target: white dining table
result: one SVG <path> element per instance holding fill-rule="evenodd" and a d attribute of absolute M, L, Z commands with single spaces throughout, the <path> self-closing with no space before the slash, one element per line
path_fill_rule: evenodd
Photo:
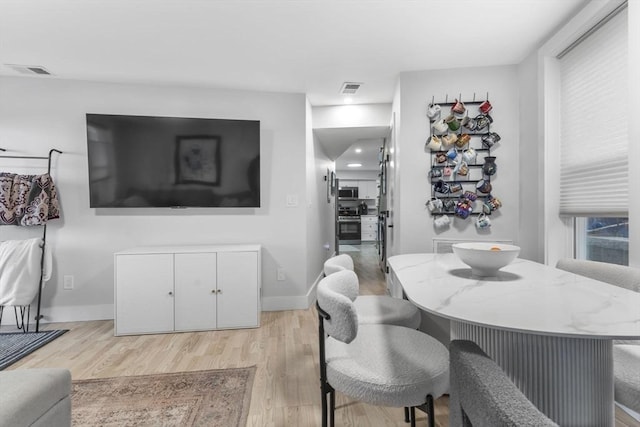
<path fill-rule="evenodd" d="M 451 339 L 466 339 L 476 342 L 509 376 L 516 385 L 543 413 L 562 426 L 614 426 L 613 367 L 612 345 L 614 339 L 640 339 L 640 293 L 635 292 L 538 263 L 518 258 L 498 272 L 497 277 L 481 278 L 472 276 L 471 269 L 454 254 L 421 253 L 392 256 L 388 260 L 391 280 L 400 285 L 408 299 L 425 311 L 450 320 Z"/>

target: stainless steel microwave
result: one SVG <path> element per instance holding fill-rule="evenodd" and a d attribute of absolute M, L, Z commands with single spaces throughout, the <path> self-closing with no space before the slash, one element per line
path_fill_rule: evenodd
<path fill-rule="evenodd" d="M 339 201 L 340 200 L 358 200 L 358 187 L 339 187 L 338 194 Z"/>

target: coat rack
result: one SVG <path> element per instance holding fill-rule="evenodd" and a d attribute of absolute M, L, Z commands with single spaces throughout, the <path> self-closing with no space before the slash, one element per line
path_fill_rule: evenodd
<path fill-rule="evenodd" d="M 40 278 L 37 295 L 37 312 L 34 320 L 36 320 L 36 332 L 39 332 L 39 327 L 40 319 L 44 317 L 40 314 L 41 310 L 41 302 L 44 273 L 45 252 L 47 229 L 47 222 L 45 222 L 43 226 L 42 239 L 42 250 L 40 262 Z M 51 149 L 47 156 L 8 155 L 2 154 L 7 152 L 5 148 L 0 148 L 0 158 L 2 158 L 36 160 L 47 160 L 47 174 L 50 175 L 52 159 L 54 153 L 62 154 L 63 152 L 57 149 Z M 20 307 L 21 325 L 18 319 L 16 307 L 14 307 L 14 312 L 16 316 L 16 323 L 18 328 L 23 330 L 23 332 L 28 332 L 30 309 L 30 305 L 26 307 L 26 315 L 27 321 L 25 325 L 25 307 Z M 0 321 L 2 316 L 3 307 L 0 307 Z"/>

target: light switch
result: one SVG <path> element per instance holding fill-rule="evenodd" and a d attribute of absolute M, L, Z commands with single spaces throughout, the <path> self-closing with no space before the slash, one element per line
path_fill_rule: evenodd
<path fill-rule="evenodd" d="M 286 196 L 286 206 L 289 207 L 297 207 L 298 205 L 298 198 L 297 194 L 290 194 Z"/>

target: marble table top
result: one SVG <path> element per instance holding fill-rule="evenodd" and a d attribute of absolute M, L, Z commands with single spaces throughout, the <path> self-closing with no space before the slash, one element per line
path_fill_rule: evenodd
<path fill-rule="evenodd" d="M 453 320 L 498 329 L 537 334 L 579 338 L 640 339 L 640 293 L 632 291 L 527 260 L 517 258 L 510 264 L 500 270 L 495 278 L 475 278 L 471 276 L 471 269 L 454 254 L 425 254 L 394 255 L 388 259 L 388 263 L 410 301 L 430 313 Z"/>

